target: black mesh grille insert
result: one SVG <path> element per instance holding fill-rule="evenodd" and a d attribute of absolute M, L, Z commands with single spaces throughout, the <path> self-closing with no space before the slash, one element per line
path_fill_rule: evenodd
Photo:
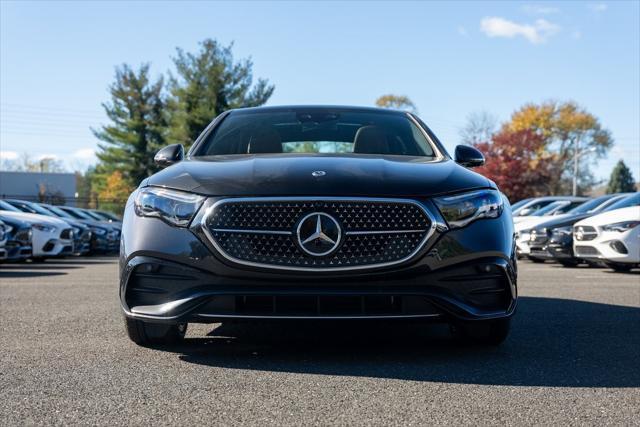
<path fill-rule="evenodd" d="M 222 254 L 236 261 L 284 268 L 343 269 L 399 262 L 408 258 L 420 248 L 432 227 L 430 219 L 417 202 L 404 201 L 354 200 L 275 200 L 263 201 L 232 200 L 218 204 L 205 223 L 211 237 Z M 328 214 L 338 222 L 342 231 L 341 241 L 337 243 L 335 250 L 326 256 L 314 256 L 301 250 L 296 228 L 300 220 L 314 211 Z"/>

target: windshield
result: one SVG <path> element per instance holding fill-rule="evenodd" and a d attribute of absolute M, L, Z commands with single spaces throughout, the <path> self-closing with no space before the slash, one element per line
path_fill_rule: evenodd
<path fill-rule="evenodd" d="M 105 221 L 105 219 L 93 212 L 85 210 L 82 210 L 82 214 L 83 213 L 87 215 L 91 218 L 98 221 Z"/>
<path fill-rule="evenodd" d="M 67 213 L 73 217 L 77 219 L 92 220 L 92 218 L 84 213 L 84 212 L 70 208 L 64 208 L 63 211 Z"/>
<path fill-rule="evenodd" d="M 48 210 L 34 203 L 25 203 L 25 205 L 32 209 L 36 213 L 43 215 L 49 216 L 53 216 L 53 214 Z"/>
<path fill-rule="evenodd" d="M 0 210 L 16 212 L 23 212 L 3 200 L 0 200 Z"/>
<path fill-rule="evenodd" d="M 104 211 L 92 211 L 93 213 L 102 217 L 108 220 L 119 221 L 121 221 L 121 219 L 114 214 Z"/>
<path fill-rule="evenodd" d="M 516 210 L 517 209 L 532 199 L 528 198 L 519 201 L 511 205 L 512 210 Z"/>
<path fill-rule="evenodd" d="M 246 154 L 291 153 L 365 154 L 418 156 L 436 157 L 434 149 L 423 133 L 407 115 L 398 113 L 338 108 L 289 108 L 283 109 L 249 110 L 237 110 L 230 113 L 206 139 L 195 156 Z"/>
<path fill-rule="evenodd" d="M 531 214 L 531 216 L 544 216 L 558 208 L 563 206 L 569 203 L 570 202 L 564 201 L 558 201 L 551 203 L 543 208 L 540 209 Z"/>
<path fill-rule="evenodd" d="M 70 219 L 74 219 L 74 217 L 73 217 L 61 209 L 57 207 L 49 205 L 48 204 L 45 208 L 50 211 L 54 214 L 59 217 Z"/>
<path fill-rule="evenodd" d="M 595 210 L 600 206 L 612 198 L 614 196 L 603 196 L 588 201 L 573 209 L 567 212 L 570 214 L 578 214 L 589 213 Z"/>
<path fill-rule="evenodd" d="M 640 193 L 635 193 L 635 194 L 627 197 L 607 207 L 604 211 L 607 211 L 640 205 Z"/>

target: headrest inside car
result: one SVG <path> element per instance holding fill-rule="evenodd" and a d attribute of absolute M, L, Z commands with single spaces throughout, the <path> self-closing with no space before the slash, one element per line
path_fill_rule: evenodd
<path fill-rule="evenodd" d="M 270 127 L 265 127 L 256 130 L 251 134 L 247 152 L 250 153 L 282 153 L 282 149 L 281 138 L 278 132 L 274 129 Z"/>
<path fill-rule="evenodd" d="M 358 129 L 354 138 L 354 146 L 353 153 L 370 154 L 388 154 L 389 149 L 385 133 L 377 126 L 370 125 L 368 126 L 364 126 Z"/>

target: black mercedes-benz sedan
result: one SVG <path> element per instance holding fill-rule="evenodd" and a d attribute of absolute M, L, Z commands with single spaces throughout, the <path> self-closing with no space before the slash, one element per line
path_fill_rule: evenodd
<path fill-rule="evenodd" d="M 139 345 L 167 345 L 182 340 L 189 322 L 210 323 L 237 319 L 345 319 L 419 319 L 449 322 L 454 335 L 480 343 L 497 344 L 506 339 L 517 298 L 515 246 L 510 204 L 493 182 L 469 169 L 484 163 L 482 154 L 470 146 L 458 146 L 453 160 L 429 128 L 414 114 L 373 108 L 304 106 L 300 107 L 267 107 L 231 110 L 214 119 L 185 154 L 181 145 L 167 146 L 154 157 L 157 164 L 166 168 L 143 181 L 130 197 L 124 214 L 120 258 L 120 298 L 129 337 Z"/>

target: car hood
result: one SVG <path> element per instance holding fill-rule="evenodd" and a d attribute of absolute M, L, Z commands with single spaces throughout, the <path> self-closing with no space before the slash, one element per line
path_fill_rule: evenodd
<path fill-rule="evenodd" d="M 531 219 L 517 223 L 514 227 L 515 231 L 518 232 L 524 230 L 532 229 L 540 224 L 547 222 L 551 217 L 546 216 L 541 216 L 539 217 L 531 217 Z M 553 217 L 559 220 L 567 216 L 566 214 L 561 215 L 557 215 Z"/>
<path fill-rule="evenodd" d="M 596 226 L 609 224 L 626 221 L 640 221 L 640 206 L 630 206 L 632 207 L 623 208 L 610 211 L 595 215 L 594 215 L 576 223 L 576 225 L 585 225 Z"/>
<path fill-rule="evenodd" d="M 271 155 L 242 155 L 202 157 L 184 161 L 163 170 L 147 179 L 142 185 L 162 186 L 212 196 L 282 196 L 286 195 L 349 196 L 429 196 L 479 188 L 495 188 L 494 184 L 486 178 L 447 159 L 434 161 L 426 158 L 405 156 L 335 155 L 317 155 L 275 154 Z M 323 176 L 312 176 L 313 171 L 324 171 Z"/>
<path fill-rule="evenodd" d="M 14 218 L 26 222 L 30 224 L 43 224 L 55 226 L 59 228 L 68 228 L 70 227 L 68 223 L 60 219 L 49 217 L 44 215 L 29 213 L 7 211 L 3 211 L 3 216 L 10 218 Z"/>
<path fill-rule="evenodd" d="M 27 222 L 23 219 L 18 218 L 11 216 L 5 215 L 9 211 L 0 211 L 0 220 L 2 220 L 5 224 L 10 226 L 14 228 L 23 228 L 30 227 L 31 223 Z"/>

